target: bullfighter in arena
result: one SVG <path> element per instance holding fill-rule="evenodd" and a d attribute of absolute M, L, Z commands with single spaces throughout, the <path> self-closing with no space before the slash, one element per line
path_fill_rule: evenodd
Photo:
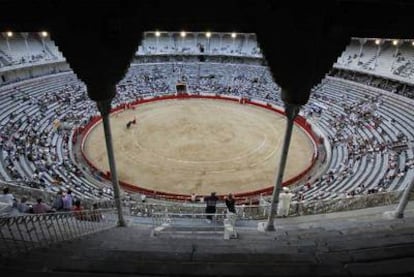
<path fill-rule="evenodd" d="M 133 123 L 135 126 L 136 122 L 136 118 L 134 116 L 134 119 L 130 121 L 126 124 L 127 129 L 129 129 Z"/>

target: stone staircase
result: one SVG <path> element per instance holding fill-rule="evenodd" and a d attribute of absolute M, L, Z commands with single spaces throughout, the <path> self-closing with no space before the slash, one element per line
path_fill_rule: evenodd
<path fill-rule="evenodd" d="M 136 223 L 124 228 L 115 228 L 75 240 L 35 250 L 28 254 L 2 260 L 0 264 L 0 269 L 3 273 L 31 275 L 38 272 L 45 276 L 235 276 L 408 276 L 414 273 L 414 202 L 410 202 L 403 219 L 389 219 L 384 216 L 384 212 L 392 210 L 395 206 L 388 206 L 338 213 L 290 218 L 275 219 L 276 231 L 264 233 L 257 231 L 257 221 L 240 221 L 236 226 L 240 238 L 232 240 L 224 240 L 222 236 L 205 235 L 201 233 L 186 237 L 151 237 L 152 224 Z"/>

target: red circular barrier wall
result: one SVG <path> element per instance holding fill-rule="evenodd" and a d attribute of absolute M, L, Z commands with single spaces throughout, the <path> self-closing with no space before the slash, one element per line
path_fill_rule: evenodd
<path fill-rule="evenodd" d="M 114 113 L 122 111 L 127 107 L 135 106 L 141 104 L 156 101 L 175 99 L 197 98 L 214 99 L 225 100 L 239 102 L 239 98 L 217 95 L 168 95 L 161 97 L 156 97 L 148 99 L 140 99 L 114 108 L 111 112 Z M 313 132 L 310 124 L 303 117 L 299 116 L 295 119 L 295 124 L 301 127 L 308 135 L 311 138 L 314 149 L 313 154 L 312 161 L 308 167 L 300 173 L 292 178 L 284 182 L 282 186 L 288 186 L 302 179 L 311 169 L 315 163 L 318 155 L 316 146 L 318 139 Z M 159 198 L 174 200 L 190 200 L 190 195 L 173 193 L 162 191 L 153 190 L 141 187 L 138 185 L 127 183 L 128 182 L 119 181 L 120 185 L 126 190 L 140 193 Z M 89 166 L 103 175 L 106 179 L 110 180 L 110 172 L 101 172 L 88 158 L 84 151 L 84 147 L 85 139 L 88 135 L 91 129 L 101 121 L 101 117 L 95 115 L 85 127 L 79 129 L 77 133 L 81 135 L 81 148 L 83 157 Z M 260 195 L 268 195 L 272 193 L 274 185 L 271 185 L 262 189 L 234 194 L 239 198 L 251 198 Z M 258 101 L 244 99 L 243 104 L 253 105 L 273 111 L 280 114 L 284 114 L 283 110 L 270 104 Z"/>

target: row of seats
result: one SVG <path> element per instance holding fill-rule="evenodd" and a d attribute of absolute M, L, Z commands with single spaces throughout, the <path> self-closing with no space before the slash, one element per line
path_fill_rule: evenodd
<path fill-rule="evenodd" d="M 414 99 L 414 85 L 400 82 L 395 80 L 376 76 L 371 75 L 364 73 L 357 72 L 345 70 L 339 70 L 335 69 L 330 72 L 330 76 L 338 77 L 374 87 L 394 93 L 409 98 Z"/>
<path fill-rule="evenodd" d="M 138 48 L 137 55 L 167 55 L 175 54 L 186 55 L 198 55 L 202 54 L 209 55 L 247 56 L 256 57 L 262 57 L 262 55 L 256 39 L 256 36 L 252 34 L 235 34 L 234 38 L 229 34 L 217 34 L 213 33 L 210 38 L 206 37 L 206 34 L 194 33 L 186 33 L 186 37 L 182 37 L 180 33 L 162 33 L 158 38 L 155 33 L 148 32 Z"/>
<path fill-rule="evenodd" d="M 232 95 L 257 99 L 282 105 L 280 94 L 280 89 L 274 82 L 268 68 L 263 66 L 238 64 L 202 63 L 164 63 L 160 64 L 136 64 L 132 66 L 126 76 L 118 86 L 118 92 L 117 99 L 124 101 L 139 92 L 140 96 L 158 96 L 175 92 L 177 82 L 181 81 L 187 83 L 187 90 L 191 93 L 197 93 L 208 92 L 228 95 Z"/>
<path fill-rule="evenodd" d="M 310 101 L 304 108 L 307 114 L 316 119 L 317 123 L 326 133 L 332 146 L 332 156 L 327 172 L 315 181 L 307 183 L 297 188 L 296 192 L 304 194 L 305 199 L 328 199 L 376 191 L 387 191 L 403 189 L 411 181 L 413 174 L 413 151 L 410 145 L 413 140 L 413 114 L 409 104 L 402 104 L 391 94 L 366 86 L 336 78 L 329 77 L 312 93 Z M 359 115 L 359 120 L 351 120 L 356 118 L 355 112 L 371 105 L 373 109 Z M 318 113 L 313 112 L 316 101 L 319 105 L 323 103 L 328 108 Z M 407 145 L 406 149 L 401 151 L 395 148 L 396 143 L 402 143 Z"/>
<path fill-rule="evenodd" d="M 349 69 L 393 79 L 404 82 L 413 83 L 414 79 L 414 50 L 413 41 L 393 40 L 362 39 L 358 38 L 352 38 L 350 43 L 334 65 L 334 68 Z"/>
<path fill-rule="evenodd" d="M 30 66 L 37 63 L 58 61 L 59 60 L 64 60 L 62 55 L 52 40 L 47 36 L 43 37 L 37 33 L 11 33 L 11 37 L 5 36 L 0 36 L 0 69 L 18 65 L 25 66 Z"/>
<path fill-rule="evenodd" d="M 62 74 L 55 76 L 50 76 L 6 87 L 2 91 L 0 100 L 6 109 L 1 118 L 1 174 L 4 180 L 20 180 L 24 184 L 42 187 L 46 190 L 55 192 L 61 189 L 71 188 L 77 194 L 87 198 L 106 197 L 111 198 L 111 191 L 106 193 L 100 188 L 86 179 L 81 172 L 69 152 L 71 147 L 74 128 L 83 120 L 84 112 L 92 102 L 87 100 L 85 90 L 73 74 Z M 60 122 L 60 126 L 56 126 L 56 122 Z"/>

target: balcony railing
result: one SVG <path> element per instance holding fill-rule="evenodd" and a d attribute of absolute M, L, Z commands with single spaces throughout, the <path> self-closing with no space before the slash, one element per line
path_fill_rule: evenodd
<path fill-rule="evenodd" d="M 399 201 L 402 191 L 393 191 L 391 192 L 380 192 L 372 194 L 362 194 L 347 198 L 325 199 L 318 200 L 294 201 L 291 202 L 289 216 L 297 216 L 319 214 L 346 211 L 365 208 L 395 204 Z M 142 203 L 138 202 L 133 204 L 128 205 L 129 215 L 143 217 L 152 217 L 158 214 L 201 214 L 205 212 L 205 203 L 182 203 L 174 202 Z M 269 216 L 270 208 L 270 203 L 262 199 L 259 205 L 236 205 L 236 212 L 238 219 L 245 220 L 261 220 L 265 219 Z M 225 215 L 227 209 L 223 203 L 219 203 L 217 206 L 216 214 Z"/>
<path fill-rule="evenodd" d="M 27 214 L 15 216 L 8 216 L 0 217 L 0 255 L 5 257 L 28 251 L 35 248 L 43 247 L 47 247 L 51 244 L 73 239 L 79 237 L 114 227 L 117 225 L 117 215 L 115 209 L 101 209 L 97 210 L 91 210 L 67 212 L 62 212 L 39 214 Z"/>

